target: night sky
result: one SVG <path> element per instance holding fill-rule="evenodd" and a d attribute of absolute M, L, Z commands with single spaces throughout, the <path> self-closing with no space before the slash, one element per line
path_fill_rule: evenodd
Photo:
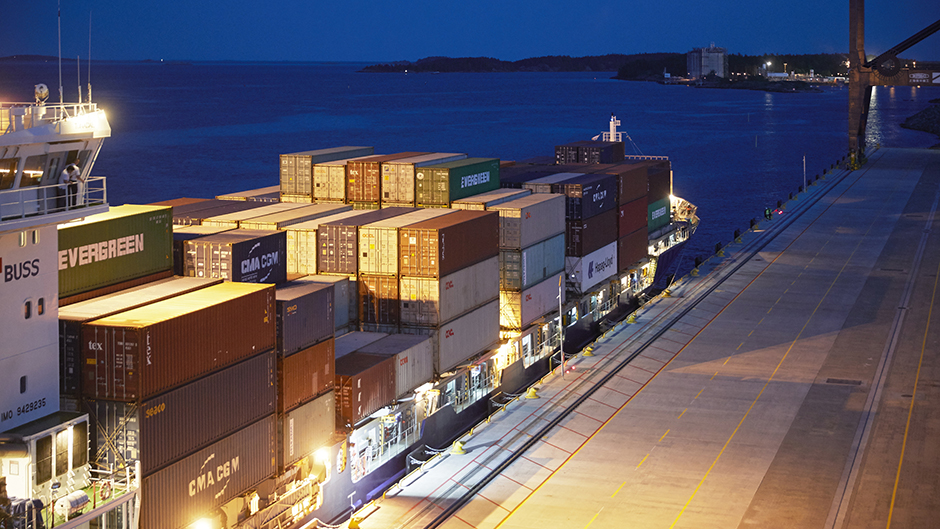
<path fill-rule="evenodd" d="M 609 53 L 682 52 L 714 43 L 732 53 L 755 54 L 848 52 L 848 0 L 770 0 L 664 0 L 649 2 L 598 0 L 590 2 L 478 0 L 459 2 L 451 0 L 400 0 L 396 2 L 293 0 L 250 1 L 160 0 L 118 2 L 111 0 L 62 0 L 62 56 L 86 58 L 89 48 L 89 18 L 91 14 L 91 54 L 94 59 L 122 60 L 373 61 L 415 60 L 427 56 L 486 56 L 509 60 L 545 55 L 599 55 Z M 56 55 L 56 0 L 9 0 L 3 10 L 5 23 L 0 35 L 0 56 L 27 54 Z M 936 0 L 870 0 L 866 6 L 866 52 L 877 55 L 940 18 L 940 3 Z M 936 34 L 901 55 L 905 58 L 940 61 L 940 34 Z"/>

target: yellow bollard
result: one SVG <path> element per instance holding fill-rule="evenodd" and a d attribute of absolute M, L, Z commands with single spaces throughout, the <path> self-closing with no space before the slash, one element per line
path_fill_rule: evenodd
<path fill-rule="evenodd" d="M 583 356 L 587 357 L 591 357 L 595 356 L 592 352 L 592 347 L 588 347 L 584 348 L 582 357 Z"/>
<path fill-rule="evenodd" d="M 463 455 L 467 453 L 464 448 L 464 443 L 458 440 L 454 442 L 452 448 L 450 452 L 453 455 Z"/>
<path fill-rule="evenodd" d="M 662 295 L 664 298 L 668 298 L 671 297 L 671 291 L 668 289 L 666 289 L 662 291 Z"/>
<path fill-rule="evenodd" d="M 723 248 L 721 249 L 720 249 L 716 252 L 716 256 L 720 257 L 724 257 L 725 256 Z"/>
<path fill-rule="evenodd" d="M 636 319 L 635 314 L 629 314 L 631 315 L 627 318 L 626 323 L 630 324 L 634 324 L 636 323 Z"/>
<path fill-rule="evenodd" d="M 690 273 L 691 276 L 694 277 L 698 277 L 699 273 L 698 268 L 693 268 Z"/>
<path fill-rule="evenodd" d="M 541 398 L 537 395 L 537 391 L 535 387 L 529 387 L 525 396 L 526 399 L 536 399 Z"/>
<path fill-rule="evenodd" d="M 358 517 L 354 516 L 350 518 L 348 525 L 348 529 L 359 529 L 359 523 L 360 521 Z"/>

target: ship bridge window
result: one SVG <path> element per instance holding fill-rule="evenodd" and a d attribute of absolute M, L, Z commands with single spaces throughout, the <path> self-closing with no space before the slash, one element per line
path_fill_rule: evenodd
<path fill-rule="evenodd" d="M 17 167 L 18 159 L 14 158 L 8 158 L 6 159 L 0 159 L 0 190 L 3 190 L 12 188 L 14 183 Z"/>
<path fill-rule="evenodd" d="M 36 485 L 40 485 L 51 480 L 52 476 L 52 436 L 48 435 L 37 440 L 36 445 L 37 462 L 36 471 Z"/>
<path fill-rule="evenodd" d="M 67 474 L 69 470 L 69 458 L 70 436 L 68 431 L 61 431 L 56 434 L 55 474 L 57 476 L 59 476 Z"/>
<path fill-rule="evenodd" d="M 73 444 L 72 449 L 72 468 L 74 469 L 85 465 L 88 461 L 88 423 L 83 421 L 77 424 L 73 427 L 72 440 Z"/>
<path fill-rule="evenodd" d="M 38 156 L 31 156 L 26 159 L 19 188 L 27 187 L 38 186 L 43 175 L 48 155 L 40 155 Z"/>

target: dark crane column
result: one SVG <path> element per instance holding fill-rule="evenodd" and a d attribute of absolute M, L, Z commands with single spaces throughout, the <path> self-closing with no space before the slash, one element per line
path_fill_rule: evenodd
<path fill-rule="evenodd" d="M 864 49 L 864 0 L 849 0 L 850 13 L 849 80 L 849 95 L 848 124 L 849 146 L 850 152 L 857 152 L 865 147 L 865 132 L 871 96 L 871 69 L 865 66 L 866 60 Z"/>

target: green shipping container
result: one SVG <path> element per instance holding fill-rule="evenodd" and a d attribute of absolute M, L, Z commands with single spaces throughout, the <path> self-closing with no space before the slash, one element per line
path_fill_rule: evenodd
<path fill-rule="evenodd" d="M 650 233 L 668 224 L 670 220 L 670 202 L 668 197 L 651 203 L 648 206 L 648 229 Z"/>
<path fill-rule="evenodd" d="M 499 189 L 499 159 L 491 158 L 469 158 L 462 160 L 435 165 L 415 168 L 415 194 L 416 202 L 419 207 L 449 207 L 452 201 L 489 191 Z"/>
<path fill-rule="evenodd" d="M 172 253 L 173 234 L 172 229 L 172 208 L 165 206 L 133 205 L 123 205 L 110 208 L 108 212 L 87 217 L 81 222 L 60 225 L 58 229 L 59 298 L 63 298 L 171 269 L 173 264 Z"/>

